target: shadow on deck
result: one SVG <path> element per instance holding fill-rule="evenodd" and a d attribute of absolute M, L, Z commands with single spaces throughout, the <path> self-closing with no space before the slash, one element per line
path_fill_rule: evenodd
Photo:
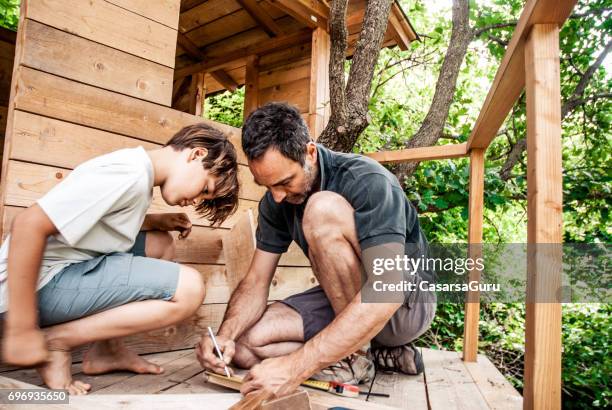
<path fill-rule="evenodd" d="M 322 392 L 312 391 L 313 408 L 324 409 L 335 406 L 342 406 L 352 409 L 385 409 L 398 408 L 419 410 L 482 409 L 522 409 L 522 397 L 485 356 L 479 354 L 477 363 L 464 363 L 457 352 L 422 349 L 425 365 L 425 372 L 417 377 L 393 374 L 378 374 L 373 392 L 390 393 L 390 398 L 372 397 L 366 402 L 361 399 L 345 398 Z M 147 359 L 163 367 L 166 371 L 161 375 L 137 375 L 125 372 L 119 372 L 97 376 L 82 375 L 80 363 L 72 366 L 74 378 L 92 384 L 92 395 L 70 398 L 70 406 L 52 405 L 44 408 L 133 409 L 225 409 L 239 400 L 240 395 L 231 390 L 205 382 L 201 368 L 192 349 L 146 355 Z M 0 388 L 29 387 L 24 383 L 39 386 L 43 383 L 36 372 L 30 369 L 0 373 Z M 29 407 L 20 404 L 21 409 Z"/>

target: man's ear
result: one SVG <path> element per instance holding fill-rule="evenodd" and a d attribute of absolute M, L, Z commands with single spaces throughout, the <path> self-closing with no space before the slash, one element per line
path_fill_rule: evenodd
<path fill-rule="evenodd" d="M 195 147 L 197 148 L 192 148 L 189 154 L 188 159 L 189 161 L 196 160 L 203 160 L 208 155 L 208 151 L 206 148 L 200 147 Z"/>
<path fill-rule="evenodd" d="M 317 151 L 316 144 L 312 141 L 308 143 L 306 147 L 306 157 L 310 158 L 311 161 L 316 161 L 317 155 Z"/>

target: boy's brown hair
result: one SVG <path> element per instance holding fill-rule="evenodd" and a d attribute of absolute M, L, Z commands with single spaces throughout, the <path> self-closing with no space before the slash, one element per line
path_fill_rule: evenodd
<path fill-rule="evenodd" d="M 238 206 L 238 170 L 237 155 L 234 147 L 223 133 L 214 127 L 204 123 L 199 123 L 185 127 L 178 132 L 165 144 L 177 151 L 195 148 L 206 148 L 209 152 L 202 162 L 205 169 L 218 178 L 215 187 L 215 198 L 211 200 L 204 200 L 195 207 L 198 214 L 210 220 L 213 226 L 219 225 L 235 212 Z"/>

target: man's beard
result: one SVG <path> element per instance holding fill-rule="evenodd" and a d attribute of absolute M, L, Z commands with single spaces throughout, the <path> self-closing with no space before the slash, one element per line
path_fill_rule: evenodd
<path fill-rule="evenodd" d="M 303 193 L 299 194 L 295 194 L 288 196 L 285 200 L 289 203 L 296 205 L 302 204 L 311 193 L 317 177 L 316 169 L 310 161 L 305 161 L 303 168 L 304 174 L 304 188 Z"/>

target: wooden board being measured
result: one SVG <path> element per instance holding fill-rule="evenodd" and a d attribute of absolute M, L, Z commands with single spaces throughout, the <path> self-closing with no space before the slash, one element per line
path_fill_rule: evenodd
<path fill-rule="evenodd" d="M 168 67 L 174 68 L 177 31 L 104 0 L 90 0 L 86 2 L 79 0 L 29 0 L 26 9 L 26 17 L 62 30 L 117 49 L 164 65 Z"/>
<path fill-rule="evenodd" d="M 226 134 L 236 148 L 241 146 L 239 129 L 138 99 L 72 81 L 25 67 L 19 67 L 16 73 L 16 92 L 14 102 L 17 109 L 98 129 L 124 135 L 159 144 L 164 144 L 178 131 L 185 126 L 201 122 L 207 123 L 219 129 Z M 239 163 L 246 164 L 246 159 L 241 149 L 237 149 Z"/>
<path fill-rule="evenodd" d="M 26 20 L 21 28 L 24 38 L 22 42 L 22 65 L 116 92 L 164 105 L 169 106 L 171 102 L 173 74 L 173 69 L 72 34 L 44 25 L 32 20 Z"/>

